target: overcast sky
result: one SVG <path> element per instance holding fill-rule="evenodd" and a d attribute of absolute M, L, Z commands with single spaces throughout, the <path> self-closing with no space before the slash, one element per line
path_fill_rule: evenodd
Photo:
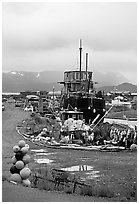
<path fill-rule="evenodd" d="M 89 69 L 95 72 L 95 70 L 105 73 L 110 72 L 118 72 L 125 76 L 132 83 L 136 84 L 137 80 L 137 54 L 136 49 L 137 39 L 137 12 L 136 3 L 132 2 L 103 3 L 88 2 L 76 3 L 77 2 L 69 3 L 41 3 L 33 2 L 29 3 L 19 2 L 3 2 L 2 7 L 2 67 L 3 71 L 10 71 L 14 70 L 21 71 L 37 71 L 37 72 L 45 70 L 63 70 L 77 69 L 79 66 L 79 39 L 83 39 L 83 58 L 82 67 L 85 67 L 85 53 L 89 52 Z"/>

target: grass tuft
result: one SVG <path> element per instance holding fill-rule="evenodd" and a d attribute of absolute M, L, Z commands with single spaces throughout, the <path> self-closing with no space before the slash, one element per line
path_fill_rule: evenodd
<path fill-rule="evenodd" d="M 104 185 L 102 185 L 98 188 L 97 193 L 98 197 L 106 197 L 110 198 L 114 197 L 114 192 L 110 190 L 108 186 Z"/>

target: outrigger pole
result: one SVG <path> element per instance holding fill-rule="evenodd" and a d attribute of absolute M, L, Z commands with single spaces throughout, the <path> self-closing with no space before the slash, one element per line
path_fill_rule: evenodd
<path fill-rule="evenodd" d="M 103 117 L 100 118 L 100 119 L 92 129 L 93 131 L 95 128 L 100 122 L 108 113 L 109 111 L 110 113 L 110 111 L 113 107 L 112 105 L 108 111 L 107 110 Z M 92 125 L 94 124 L 90 125 L 91 128 Z"/>

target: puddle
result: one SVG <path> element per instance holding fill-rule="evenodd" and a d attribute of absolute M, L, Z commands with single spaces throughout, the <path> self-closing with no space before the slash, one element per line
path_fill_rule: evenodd
<path fill-rule="evenodd" d="M 70 171 L 79 171 L 77 172 L 84 171 L 88 171 L 93 170 L 93 167 L 92 166 L 84 165 L 77 165 L 79 166 L 74 166 L 63 168 L 61 168 L 61 170 Z"/>
<path fill-rule="evenodd" d="M 46 163 L 47 164 L 52 163 L 54 161 L 46 158 L 42 158 L 40 159 L 34 159 L 35 161 L 36 162 L 40 164 Z"/>
<path fill-rule="evenodd" d="M 80 158 L 82 162 L 83 162 L 89 159 L 90 158 L 85 157 L 84 158 Z"/>
<path fill-rule="evenodd" d="M 33 149 L 30 151 L 35 152 L 47 152 L 47 150 L 43 149 Z"/>
<path fill-rule="evenodd" d="M 81 177 L 81 180 L 84 181 L 87 179 L 91 179 L 90 180 L 95 178 L 100 177 L 99 172 L 100 171 L 95 171 L 93 170 L 93 166 L 83 165 L 77 165 L 79 166 L 74 166 L 63 168 L 60 169 L 63 170 L 73 172 L 81 172 L 85 173 L 85 177 Z"/>
<path fill-rule="evenodd" d="M 34 154 L 34 156 L 46 156 L 54 154 L 57 154 L 55 153 L 44 153 L 46 152 L 42 153 L 44 152 L 40 153 Z"/>

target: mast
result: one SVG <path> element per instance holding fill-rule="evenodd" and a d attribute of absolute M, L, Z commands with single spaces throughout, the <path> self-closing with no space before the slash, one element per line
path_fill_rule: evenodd
<path fill-rule="evenodd" d="M 86 87 L 85 92 L 87 92 L 87 90 L 88 82 L 87 84 L 88 80 L 87 74 L 88 68 L 88 53 L 86 53 Z"/>
<path fill-rule="evenodd" d="M 88 53 L 86 53 L 86 79 L 87 81 L 87 77 L 88 65 Z"/>
<path fill-rule="evenodd" d="M 80 39 L 80 45 L 79 49 L 80 53 L 80 84 L 81 82 L 81 70 L 82 58 L 82 39 Z"/>

